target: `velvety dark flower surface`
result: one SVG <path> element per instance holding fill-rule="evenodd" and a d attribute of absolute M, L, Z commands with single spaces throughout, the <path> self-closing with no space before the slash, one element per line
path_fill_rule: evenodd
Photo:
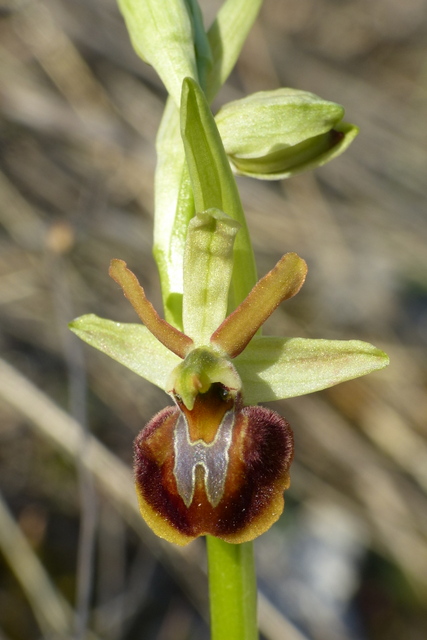
<path fill-rule="evenodd" d="M 240 396 L 236 401 L 229 398 L 220 385 L 214 384 L 207 393 L 199 395 L 192 410 L 188 411 L 182 403 L 179 407 L 168 407 L 158 413 L 135 439 L 135 477 L 141 514 L 157 534 L 180 544 L 184 544 L 195 537 L 206 534 L 217 536 L 229 542 L 238 543 L 250 540 L 267 530 L 279 517 L 284 505 L 283 492 L 289 485 L 289 468 L 293 455 L 293 435 L 288 423 L 274 411 L 261 407 L 243 407 Z"/>

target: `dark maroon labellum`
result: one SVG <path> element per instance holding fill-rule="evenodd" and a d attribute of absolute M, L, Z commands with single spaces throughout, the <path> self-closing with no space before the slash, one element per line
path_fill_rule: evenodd
<path fill-rule="evenodd" d="M 166 408 L 157 414 L 138 435 L 135 441 L 135 473 L 138 496 L 142 515 L 154 531 L 163 538 L 182 545 L 198 536 L 208 534 L 236 543 L 251 540 L 267 530 L 280 516 L 284 505 L 283 492 L 289 485 L 289 468 L 293 455 L 293 436 L 289 424 L 275 412 L 259 406 L 243 406 L 239 396 L 236 401 L 226 394 L 222 385 L 214 384 L 207 393 L 198 395 L 193 409 L 189 411 L 184 405 Z"/>

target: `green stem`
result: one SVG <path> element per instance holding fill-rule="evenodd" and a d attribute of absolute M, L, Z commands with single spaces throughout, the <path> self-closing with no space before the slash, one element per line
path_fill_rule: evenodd
<path fill-rule="evenodd" d="M 252 542 L 240 544 L 231 544 L 207 535 L 211 622 L 211 640 L 258 640 L 256 605 L 257 597 L 255 567 Z"/>

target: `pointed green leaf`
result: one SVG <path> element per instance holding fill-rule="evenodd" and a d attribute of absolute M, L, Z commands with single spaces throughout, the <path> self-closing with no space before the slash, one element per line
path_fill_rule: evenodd
<path fill-rule="evenodd" d="M 215 20 L 209 29 L 208 34 L 213 60 L 213 65 L 209 71 L 207 85 L 207 94 L 209 102 L 214 98 L 219 88 L 223 85 L 233 68 L 241 51 L 242 47 L 262 5 L 262 0 L 226 0 L 222 5 Z"/>
<path fill-rule="evenodd" d="M 234 288 L 234 305 L 236 306 L 245 298 L 256 282 L 256 271 L 253 253 L 245 218 L 236 184 L 213 117 L 204 95 L 199 86 L 191 78 L 185 78 L 183 85 L 181 107 L 181 129 L 194 197 L 196 211 L 200 212 L 212 208 L 216 208 L 222 211 L 241 224 L 235 243 L 235 252 L 234 269 L 236 276 L 233 280 Z"/>
<path fill-rule="evenodd" d="M 120 323 L 98 317 L 92 313 L 78 318 L 69 324 L 70 329 L 85 342 L 108 355 L 150 382 L 166 391 L 169 374 L 182 360 L 165 347 L 142 325 L 136 324 Z"/>
<path fill-rule="evenodd" d="M 255 337 L 241 354 L 233 361 L 240 376 L 241 376 L 245 403 L 256 403 L 288 398 L 311 393 L 383 368 L 388 365 L 389 360 L 387 355 L 372 345 L 358 340 L 342 341 L 296 338 Z"/>
<path fill-rule="evenodd" d="M 195 216 L 189 223 L 184 256 L 184 287 L 183 314 L 184 332 L 193 339 L 196 346 L 208 345 L 212 334 L 225 318 L 227 310 L 229 289 L 233 267 L 233 245 L 239 226 L 237 222 L 217 209 L 210 209 Z"/>
<path fill-rule="evenodd" d="M 141 58 L 153 66 L 162 80 L 178 107 L 180 103 L 181 89 L 184 77 L 197 78 L 197 72 L 193 36 L 193 26 L 185 0 L 117 0 L 126 23 L 134 49 Z"/>

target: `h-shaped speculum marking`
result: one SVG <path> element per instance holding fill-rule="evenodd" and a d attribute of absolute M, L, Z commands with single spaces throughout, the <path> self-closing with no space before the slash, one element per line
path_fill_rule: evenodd
<path fill-rule="evenodd" d="M 196 468 L 199 464 L 204 470 L 204 481 L 206 493 L 208 500 L 213 507 L 217 506 L 223 496 L 229 459 L 229 450 L 232 440 L 232 432 L 235 416 L 234 408 L 225 413 L 214 439 L 211 443 L 207 443 L 202 440 L 191 441 L 187 421 L 185 415 L 181 413 L 176 423 L 174 433 L 174 444 L 175 460 L 173 472 L 176 480 L 178 492 L 188 509 L 194 498 L 196 476 Z"/>

